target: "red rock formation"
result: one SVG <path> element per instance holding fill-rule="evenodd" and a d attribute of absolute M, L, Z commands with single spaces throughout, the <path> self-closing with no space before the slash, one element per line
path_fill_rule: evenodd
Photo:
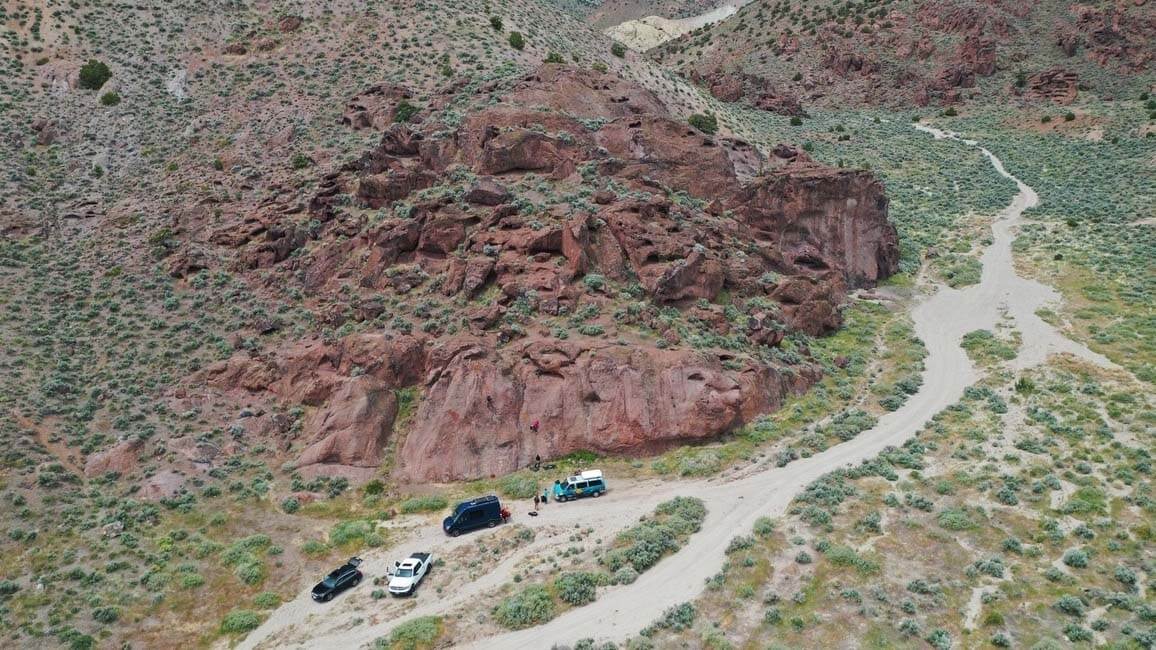
<path fill-rule="evenodd" d="M 306 339 L 268 358 L 243 352 L 200 373 L 200 380 L 216 390 L 248 399 L 263 393 L 279 402 L 309 408 L 298 433 L 286 426 L 282 446 L 302 472 L 361 476 L 379 463 L 394 434 L 398 388 L 420 387 L 420 407 L 399 451 L 397 472 L 410 479 L 473 478 L 516 468 L 537 454 L 548 457 L 582 449 L 610 452 L 640 451 L 720 435 L 815 382 L 819 371 L 806 363 L 788 370 L 750 355 L 612 343 L 595 337 L 566 342 L 507 322 L 515 306 L 553 316 L 571 314 L 584 305 L 611 307 L 611 297 L 575 285 L 581 277 L 596 275 L 639 287 L 653 302 L 640 313 L 623 314 L 624 324 L 638 323 L 678 346 L 679 332 L 660 319 L 657 305 L 673 305 L 723 335 L 735 326 L 719 306 L 693 306 L 726 290 L 733 296 L 778 300 L 782 310 L 753 317 L 746 330 L 752 345 L 777 346 L 789 328 L 820 336 L 839 326 L 839 307 L 849 286 L 866 286 L 895 271 L 899 251 L 881 185 L 870 173 L 822 167 L 795 148 L 781 145 L 769 157 L 733 138 L 707 136 L 667 114 L 655 96 L 613 76 L 547 65 L 486 101 L 452 133 L 421 132 L 417 127 L 389 125 L 376 148 L 324 176 L 308 208 L 315 225 L 305 233 L 299 216 L 271 204 L 261 214 L 216 232 L 214 242 L 238 247 L 244 264 L 284 270 L 318 295 L 341 295 L 341 286 L 465 302 L 491 287 L 486 303 L 456 306 L 455 322 L 472 335 L 445 335 L 446 324 L 428 323 L 426 338 L 362 334 L 330 343 Z M 560 201 L 523 209 L 511 190 L 529 173 L 568 192 L 584 186 L 583 177 L 610 179 L 580 207 Z M 373 318 L 389 309 L 378 297 L 361 297 L 344 310 L 335 305 L 324 319 Z M 444 184 L 449 177 L 464 177 L 459 194 L 422 198 L 419 189 Z M 385 209 L 402 200 L 408 209 L 368 220 L 347 207 Z M 387 116 L 389 99 L 354 113 Z M 536 419 L 543 423 L 539 436 L 528 435 L 525 424 Z M 349 120 L 352 128 L 378 123 L 376 116 Z M 369 97 L 388 98 L 397 94 L 379 86 Z M 289 255 L 311 239 L 307 255 Z"/>
<path fill-rule="evenodd" d="M 731 206 L 750 228 L 755 239 L 793 265 L 795 271 L 805 276 L 837 269 L 851 286 L 867 286 L 894 273 L 898 263 L 898 239 L 894 227 L 878 215 L 886 214 L 887 202 L 881 183 L 868 172 L 834 169 L 816 165 L 806 165 L 801 167 L 788 167 L 772 173 L 743 189 L 732 201 Z"/>
<path fill-rule="evenodd" d="M 766 80 L 753 75 L 717 72 L 706 76 L 695 75 L 695 81 L 706 86 L 714 97 L 727 102 L 735 102 L 745 99 L 757 109 L 784 115 L 799 116 L 806 115 L 798 98 L 791 94 L 778 91 Z"/>
<path fill-rule="evenodd" d="M 788 376 L 765 367 L 751 366 L 740 372 L 727 372 L 716 355 L 686 351 L 666 351 L 599 343 L 589 344 L 534 340 L 522 343 L 507 357 L 481 344 L 459 344 L 447 349 L 429 384 L 412 429 L 399 452 L 402 475 L 413 480 L 443 480 L 508 472 L 526 466 L 537 454 L 548 459 L 583 449 L 609 453 L 653 451 L 676 443 L 713 438 L 761 412 L 775 409 L 787 395 L 803 391 L 815 379 L 814 371 Z M 541 422 L 538 434 L 528 433 L 529 422 Z"/>
<path fill-rule="evenodd" d="M 1027 97 L 1033 99 L 1041 99 L 1048 100 L 1061 105 L 1067 105 L 1073 102 L 1078 94 L 1078 76 L 1073 72 L 1067 71 L 1061 68 L 1054 68 L 1034 74 L 1029 78 L 1027 84 L 1028 88 Z"/>

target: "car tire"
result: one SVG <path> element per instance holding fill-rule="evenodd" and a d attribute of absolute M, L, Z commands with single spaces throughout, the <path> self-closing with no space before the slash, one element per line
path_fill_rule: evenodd
<path fill-rule="evenodd" d="M 596 498 L 602 496 L 603 492 L 599 491 L 600 492 L 596 492 L 592 495 Z"/>
<path fill-rule="evenodd" d="M 455 529 L 455 530 L 450 531 L 449 534 L 452 537 L 457 537 L 460 535 L 460 531 Z"/>
<path fill-rule="evenodd" d="M 490 520 L 487 524 L 488 529 L 489 528 L 495 528 L 498 522 L 494 520 Z"/>
<path fill-rule="evenodd" d="M 357 575 L 359 576 L 355 577 L 351 584 L 351 587 L 354 587 L 358 585 L 362 579 L 362 575 Z"/>
<path fill-rule="evenodd" d="M 324 597 L 324 602 L 329 602 L 334 598 L 334 594 L 330 593 Z"/>

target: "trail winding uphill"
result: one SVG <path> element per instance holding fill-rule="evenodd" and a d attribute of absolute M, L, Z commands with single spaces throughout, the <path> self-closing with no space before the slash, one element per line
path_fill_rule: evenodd
<path fill-rule="evenodd" d="M 709 511 L 701 532 L 694 534 L 682 550 L 658 563 L 631 585 L 607 588 L 593 604 L 570 610 L 542 626 L 481 639 L 465 647 L 482 649 L 547 648 L 554 644 L 570 644 L 583 637 L 618 641 L 635 634 L 673 605 L 695 598 L 724 561 L 725 548 L 733 536 L 749 531 L 758 517 L 783 515 L 791 500 L 808 484 L 837 467 L 857 464 L 906 441 L 938 412 L 959 400 L 966 388 L 978 379 L 978 373 L 959 343 L 969 331 L 994 327 L 1006 314 L 1022 334 L 1024 345 L 1011 367 L 1021 369 L 1043 362 L 1050 354 L 1067 353 L 1106 368 L 1118 368 L 1107 359 L 1066 338 L 1034 314 L 1040 306 L 1059 297 L 1050 287 L 1015 275 L 1011 245 L 1023 212 L 1039 202 L 1034 190 L 1007 173 L 999 159 L 981 147 L 999 173 L 1017 182 L 1018 193 L 993 224 L 993 243 L 984 251 L 981 283 L 962 289 L 942 288 L 916 305 L 912 313 L 916 332 L 928 349 L 921 390 L 899 409 L 880 418 L 876 426 L 849 441 L 781 468 L 769 468 L 733 481 L 707 480 L 650 484 L 613 492 L 602 500 L 551 508 L 549 515 L 527 523 L 540 531 L 536 540 L 477 579 L 446 595 L 424 599 L 406 611 L 382 616 L 346 605 L 339 598 L 323 613 L 312 607 L 307 592 L 284 606 L 241 644 L 242 648 L 269 647 L 353 648 L 388 634 L 395 625 L 416 616 L 447 613 L 509 580 L 519 563 L 529 553 L 561 542 L 555 536 L 579 523 L 602 530 L 618 530 L 671 496 L 692 495 L 703 499 Z M 429 544 L 438 554 L 478 539 L 437 540 L 441 530 L 424 529 L 414 541 Z M 922 125 L 915 127 L 939 139 L 954 139 L 972 147 L 978 144 Z M 357 617 L 368 617 L 364 624 L 350 625 Z"/>

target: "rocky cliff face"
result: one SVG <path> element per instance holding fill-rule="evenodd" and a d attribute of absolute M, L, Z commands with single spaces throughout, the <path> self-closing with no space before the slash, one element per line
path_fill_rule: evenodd
<path fill-rule="evenodd" d="M 792 329 L 818 336 L 840 326 L 838 307 L 848 287 L 867 286 L 895 271 L 899 251 L 881 185 L 868 173 L 822 167 L 791 147 L 780 146 L 768 157 L 742 141 L 701 133 L 669 115 L 653 93 L 600 73 L 549 65 L 507 87 L 474 88 L 469 112 L 450 130 L 432 127 L 465 91 L 436 98 L 410 123 L 388 125 L 377 148 L 325 175 L 307 206 L 309 223 L 276 201 L 260 214 L 216 230 L 213 240 L 237 248 L 237 264 L 298 282 L 313 295 L 350 295 L 348 306 L 331 311 L 334 326 L 352 319 L 402 328 L 389 306 L 416 297 L 422 335 L 361 334 L 326 343 L 313 341 L 270 357 L 243 353 L 206 371 L 201 377 L 213 390 L 308 406 L 310 411 L 282 446 L 300 469 L 360 476 L 378 465 L 397 432 L 398 389 L 416 388 L 420 402 L 397 453 L 397 474 L 411 480 L 470 478 L 511 471 L 537 455 L 548 458 L 583 449 L 612 453 L 651 451 L 680 441 L 707 439 L 731 430 L 811 385 L 820 373 L 805 360 L 788 364 L 768 354 Z M 373 128 L 410 96 L 404 89 L 376 88 L 351 104 L 350 127 Z"/>

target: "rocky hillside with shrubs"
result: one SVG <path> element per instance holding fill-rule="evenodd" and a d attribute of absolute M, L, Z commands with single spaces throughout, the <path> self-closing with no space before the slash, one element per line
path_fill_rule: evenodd
<path fill-rule="evenodd" d="M 732 18 L 700 29 L 650 50 L 649 57 L 699 82 L 719 99 L 765 105 L 780 113 L 799 105 L 816 107 L 879 106 L 894 108 L 949 105 L 1009 98 L 1070 104 L 1081 91 L 1105 98 L 1133 96 L 1152 83 L 1156 52 L 1150 36 L 1156 28 L 1156 7 L 1146 2 L 1087 3 L 1049 2 L 1010 2 L 871 0 L 852 2 L 757 0 L 746 5 Z"/>
<path fill-rule="evenodd" d="M 0 122 L 6 152 L 0 190 L 0 344 L 4 525 L 2 633 L 15 646 L 153 644 L 246 631 L 257 619 L 246 609 L 224 616 L 242 598 L 265 610 L 333 553 L 384 543 L 365 518 L 334 522 L 348 487 L 363 484 L 374 503 L 395 503 L 400 484 L 502 475 L 532 461 L 579 452 L 641 454 L 724 435 L 808 389 L 825 373 L 807 343 L 839 329 L 847 294 L 895 273 L 899 250 L 883 186 L 870 172 L 826 166 L 791 144 L 759 148 L 733 136 L 708 109 L 713 101 L 633 52 L 624 52 L 558 6 L 546 3 L 345 3 L 280 7 L 186 3 L 164 7 L 22 2 L 0 15 L 6 52 Z"/>

